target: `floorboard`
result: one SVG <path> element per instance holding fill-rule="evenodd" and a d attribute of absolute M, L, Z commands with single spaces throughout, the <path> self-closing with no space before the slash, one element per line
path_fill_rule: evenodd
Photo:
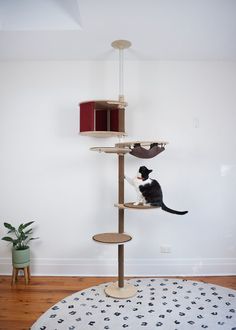
<path fill-rule="evenodd" d="M 98 284 L 116 280 L 112 277 L 37 277 L 39 276 L 32 277 L 30 284 L 26 286 L 22 277 L 20 277 L 17 283 L 13 286 L 11 286 L 11 276 L 0 276 L 0 330 L 29 330 L 30 327 L 39 316 L 54 304 L 63 298 L 73 293 Z M 236 290 L 236 276 L 230 276 L 216 277 L 212 276 L 210 277 L 183 277 L 186 279 L 205 282 L 223 286 Z"/>

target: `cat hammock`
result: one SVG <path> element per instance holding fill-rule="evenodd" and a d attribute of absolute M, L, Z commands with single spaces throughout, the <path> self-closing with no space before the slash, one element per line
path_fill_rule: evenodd
<path fill-rule="evenodd" d="M 168 142 L 162 141 L 133 141 L 129 142 L 119 142 L 113 147 L 93 147 L 89 150 L 110 154 L 116 154 L 118 157 L 118 203 L 114 205 L 118 210 L 118 232 L 112 233 L 100 233 L 93 236 L 93 240 L 100 243 L 111 244 L 118 244 L 118 282 L 110 285 L 105 288 L 105 292 L 108 296 L 119 299 L 132 297 L 136 295 L 137 291 L 133 285 L 129 284 L 124 281 L 124 244 L 132 240 L 131 236 L 124 231 L 124 213 L 125 209 L 143 210 L 144 209 L 153 209 L 158 207 L 149 206 L 141 204 L 137 205 L 133 203 L 125 203 L 124 198 L 124 159 L 126 154 L 144 159 L 155 157 L 164 150 Z M 124 101 L 123 84 L 123 50 L 131 47 L 131 42 L 124 40 L 117 40 L 112 43 L 112 47 L 119 50 L 119 101 L 91 101 L 80 103 L 80 134 L 95 137 L 122 137 L 126 135 L 125 130 L 125 108 L 128 104 Z"/>

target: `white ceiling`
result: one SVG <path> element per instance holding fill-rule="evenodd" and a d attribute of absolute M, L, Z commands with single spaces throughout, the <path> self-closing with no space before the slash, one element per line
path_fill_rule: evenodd
<path fill-rule="evenodd" d="M 49 59 L 56 60 L 74 60 L 101 59 L 107 60 L 117 58 L 117 53 L 109 46 L 112 41 L 118 39 L 129 39 L 132 43 L 132 48 L 126 51 L 126 58 L 141 60 L 236 60 L 236 0 L 0 0 L 0 60 L 45 60 Z"/>

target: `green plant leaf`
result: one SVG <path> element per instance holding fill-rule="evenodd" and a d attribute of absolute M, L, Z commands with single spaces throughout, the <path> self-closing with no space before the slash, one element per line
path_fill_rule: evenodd
<path fill-rule="evenodd" d="M 8 223 L 4 222 L 4 226 L 8 229 L 12 231 L 16 230 L 15 229 L 15 227 L 14 227 Z"/>
<path fill-rule="evenodd" d="M 22 232 L 24 228 L 24 224 L 20 224 L 18 228 L 18 231 L 21 232 Z"/>
<path fill-rule="evenodd" d="M 34 223 L 34 221 L 30 221 L 32 222 L 29 222 L 25 224 L 23 224 L 23 229 L 24 229 Z"/>
<path fill-rule="evenodd" d="M 25 234 L 31 234 L 33 229 L 32 228 L 26 231 L 25 230 Z"/>
<path fill-rule="evenodd" d="M 35 237 L 37 238 L 31 238 L 25 243 L 27 244 L 30 242 L 28 241 L 39 239 L 39 237 Z"/>
<path fill-rule="evenodd" d="M 13 238 L 9 237 L 5 236 L 7 237 L 3 237 L 2 240 L 14 243 L 14 242 Z"/>

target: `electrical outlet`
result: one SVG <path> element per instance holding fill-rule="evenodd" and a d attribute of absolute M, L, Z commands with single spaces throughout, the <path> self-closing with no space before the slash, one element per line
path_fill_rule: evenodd
<path fill-rule="evenodd" d="M 169 245 L 164 245 L 160 246 L 160 253 L 171 253 L 171 246 Z"/>

